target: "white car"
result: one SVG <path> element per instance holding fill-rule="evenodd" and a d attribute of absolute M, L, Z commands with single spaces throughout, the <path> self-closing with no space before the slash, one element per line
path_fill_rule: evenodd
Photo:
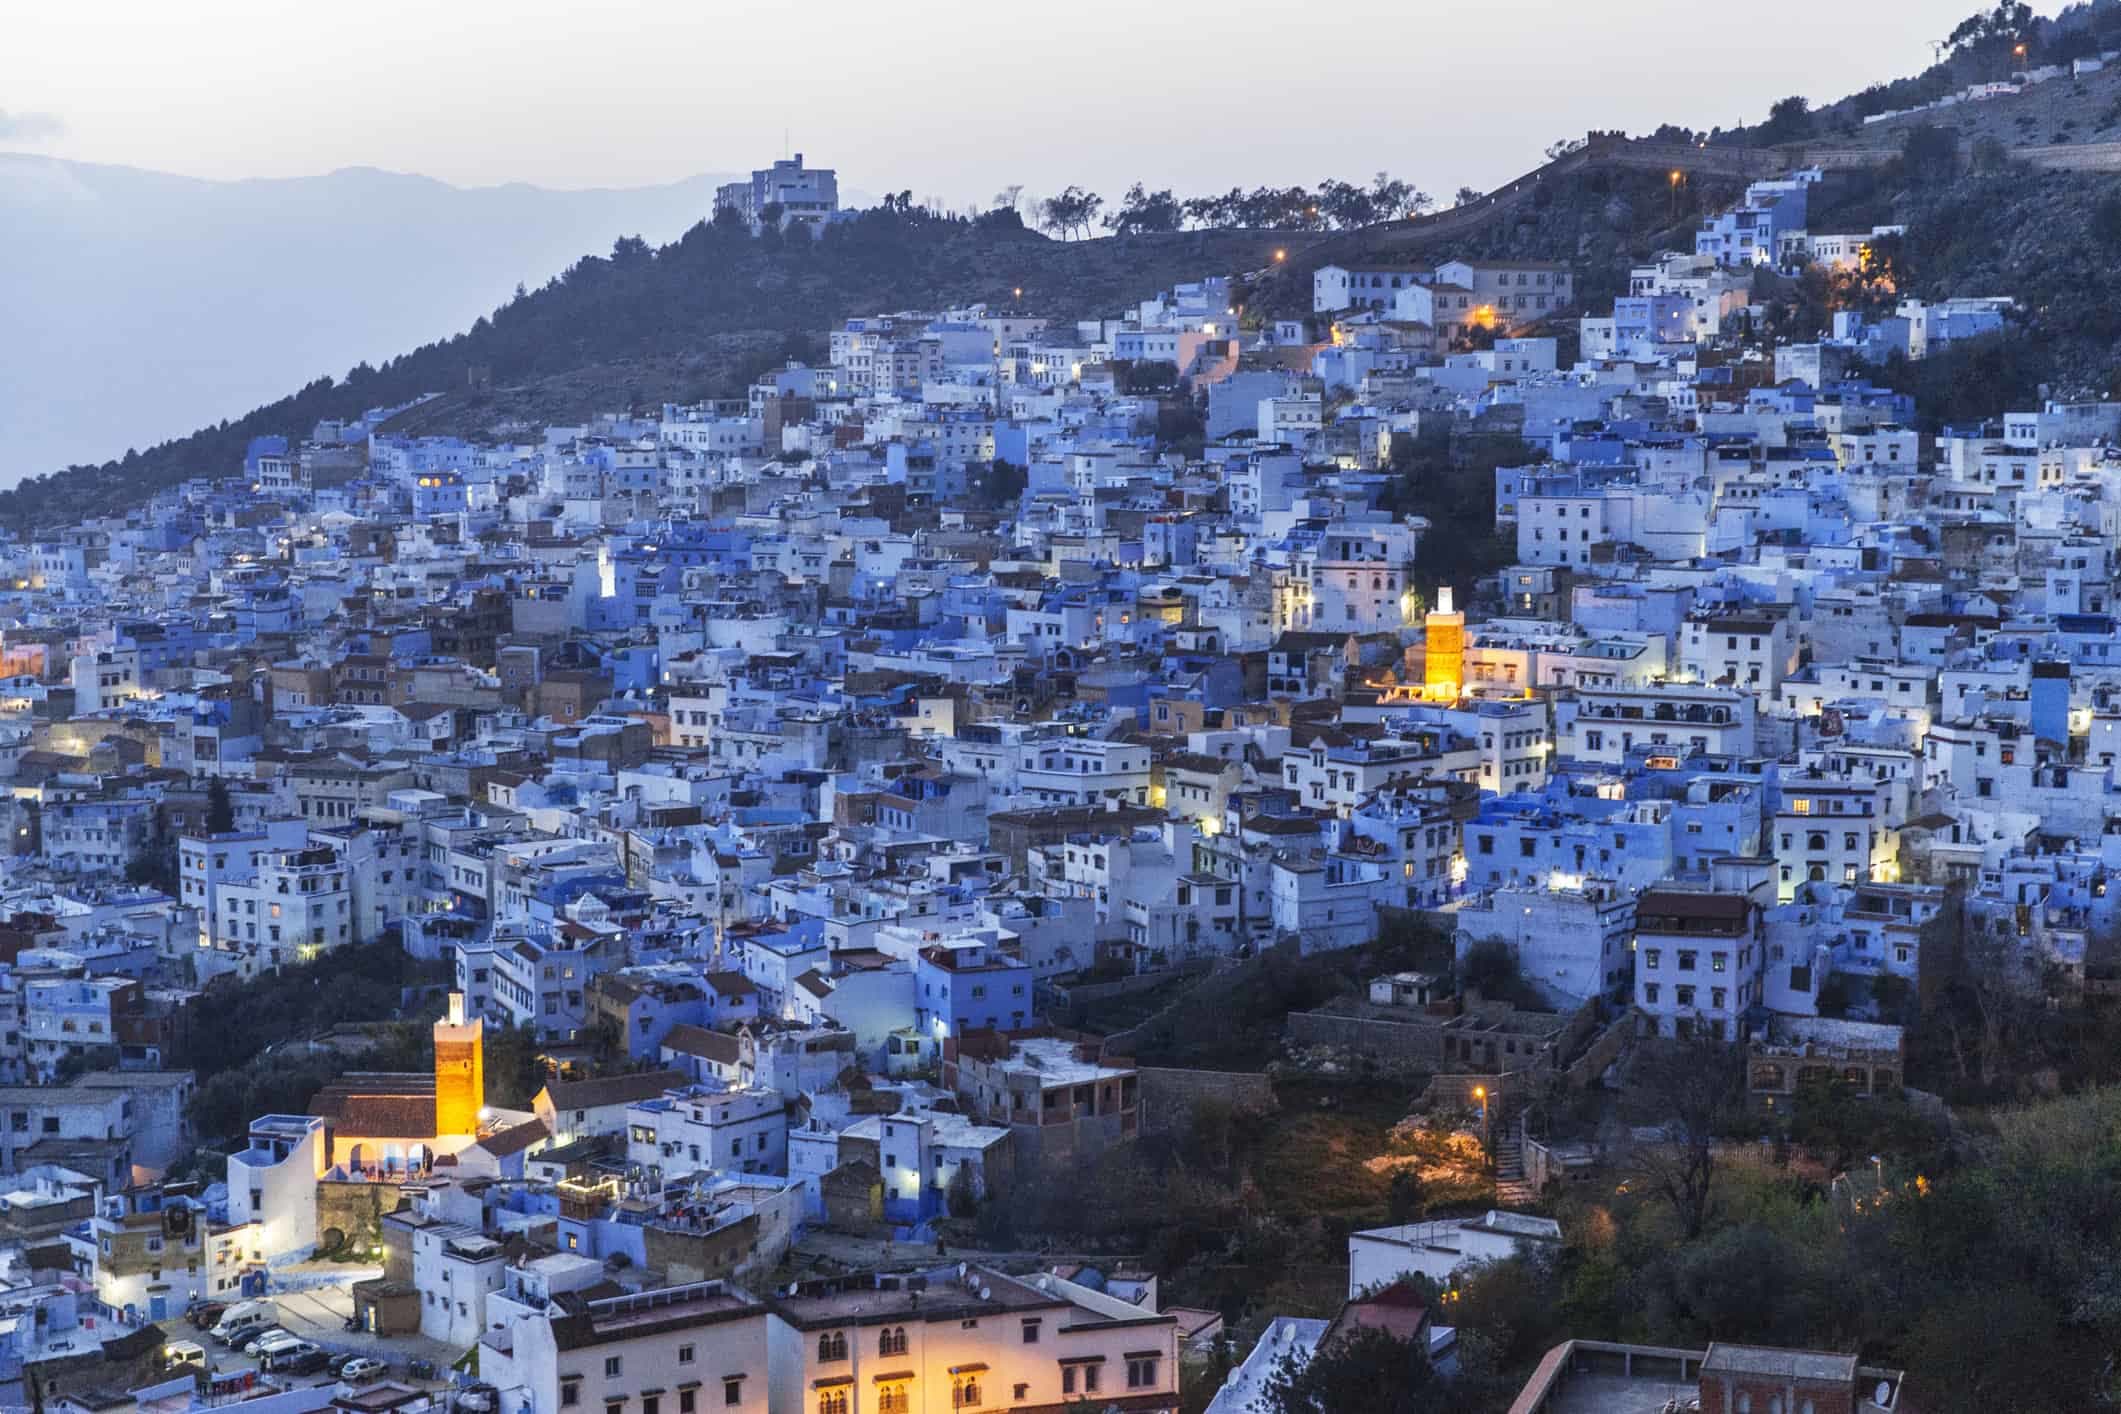
<path fill-rule="evenodd" d="M 257 1356 L 270 1346 L 291 1344 L 299 1340 L 292 1333 L 278 1327 L 273 1327 L 259 1333 L 245 1342 L 242 1347 L 242 1353 L 248 1356 Z"/>
<path fill-rule="evenodd" d="M 388 1366 L 384 1361 L 373 1357 L 359 1357 L 349 1362 L 341 1368 L 340 1377 L 342 1383 L 351 1386 L 373 1381 L 379 1378 L 387 1372 Z"/>

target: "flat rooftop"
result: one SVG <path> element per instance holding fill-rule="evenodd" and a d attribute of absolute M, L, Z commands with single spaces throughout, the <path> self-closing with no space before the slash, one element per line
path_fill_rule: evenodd
<path fill-rule="evenodd" d="M 1541 1414 L 1663 1414 L 1675 1398 L 1681 1408 L 1701 1394 L 1698 1380 L 1680 1381 L 1675 1378 L 1650 1376 L 1644 1377 L 1621 1374 L 1589 1374 L 1569 1377 L 1541 1408 Z"/>
<path fill-rule="evenodd" d="M 764 1308 L 739 1291 L 716 1282 L 703 1282 L 590 1301 L 582 1311 L 558 1318 L 553 1323 L 556 1345 L 562 1351 L 697 1327 L 764 1312 Z"/>

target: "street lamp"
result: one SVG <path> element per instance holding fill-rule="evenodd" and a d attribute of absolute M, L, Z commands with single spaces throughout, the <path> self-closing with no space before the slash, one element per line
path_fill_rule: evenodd
<path fill-rule="evenodd" d="M 1276 263 L 1280 263 L 1286 260 L 1286 249 L 1276 249 L 1273 254 L 1273 258 Z"/>
<path fill-rule="evenodd" d="M 1484 1157 L 1488 1155 L 1491 1147 L 1489 1124 L 1489 1111 L 1485 1086 L 1475 1086 L 1473 1092 L 1474 1097 L 1479 1104 L 1482 1129 L 1482 1143 Z"/>

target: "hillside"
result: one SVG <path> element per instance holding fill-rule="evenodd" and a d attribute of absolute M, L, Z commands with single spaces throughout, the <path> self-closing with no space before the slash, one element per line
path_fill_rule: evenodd
<path fill-rule="evenodd" d="M 2010 148 L 2032 146 L 2121 141 L 2121 65 L 2075 78 L 2057 78 L 1984 101 L 1956 104 L 1942 109 L 1926 108 L 1840 129 L 1836 138 L 1850 146 L 1900 147 L 1911 129 L 1930 123 L 1952 129 L 1966 147 L 1986 139 Z"/>
<path fill-rule="evenodd" d="M 715 176 L 635 189 L 553 191 L 520 184 L 468 189 L 419 176 L 357 168 L 301 178 L 217 181 L 23 154 L 0 153 L 0 225 L 9 259 L 0 262 L 0 300 L 9 336 L 0 347 L 0 482 L 157 443 L 212 419 L 243 414 L 305 378 L 392 356 L 460 329 L 507 299 L 520 282 L 540 283 L 624 233 L 669 242 L 711 210 Z"/>
<path fill-rule="evenodd" d="M 701 222 L 660 250 L 627 238 L 609 256 L 584 258 L 535 291 L 524 292 L 458 334 L 373 366 L 356 366 L 344 380 L 324 378 L 244 416 L 100 466 L 35 477 L 0 495 L 0 520 L 19 530 L 72 521 L 88 506 L 123 509 L 189 477 L 231 474 L 249 437 L 268 433 L 303 435 L 314 422 L 443 390 L 452 396 L 419 412 L 417 431 L 484 432 L 498 426 L 585 418 L 595 412 L 738 394 L 753 375 L 787 354 L 806 352 L 831 324 L 850 315 L 978 301 L 1009 305 L 1020 287 L 1023 307 L 1059 318 L 1113 312 L 1177 281 L 1265 264 L 1280 238 L 1268 232 L 1206 231 L 1061 243 L 1016 228 L 872 209 L 817 241 L 752 238 L 741 230 Z M 467 392 L 468 373 L 490 370 L 490 390 Z"/>
<path fill-rule="evenodd" d="M 1936 51 L 1933 63 L 1913 76 L 1873 84 L 1856 93 L 1829 100 L 1818 94 L 1776 104 L 1767 123 L 1706 134 L 1713 144 L 1755 145 L 1818 139 L 1896 146 L 1909 126 L 1936 119 L 1958 127 L 1967 141 L 1988 135 L 2010 146 L 2109 140 L 2118 135 L 2112 105 L 2121 90 L 2112 71 L 2044 82 L 2021 94 L 1868 124 L 1863 120 L 1877 114 L 1915 109 L 1975 85 L 2008 82 L 2016 74 L 2050 68 L 2070 69 L 2075 62 L 2121 49 L 2121 0 L 2080 0 L 2045 18 L 2020 0 L 2003 0 L 1991 7 L 1975 9 L 1947 35 L 1927 36 Z"/>

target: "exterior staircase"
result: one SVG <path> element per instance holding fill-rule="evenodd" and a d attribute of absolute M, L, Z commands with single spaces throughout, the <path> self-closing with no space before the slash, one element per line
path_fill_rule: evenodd
<path fill-rule="evenodd" d="M 1522 1208 L 1534 1202 L 1538 1197 L 1525 1177 L 1524 1160 L 1524 1121 L 1521 1114 L 1512 1118 L 1495 1138 L 1496 1207 L 1506 1209 Z"/>

